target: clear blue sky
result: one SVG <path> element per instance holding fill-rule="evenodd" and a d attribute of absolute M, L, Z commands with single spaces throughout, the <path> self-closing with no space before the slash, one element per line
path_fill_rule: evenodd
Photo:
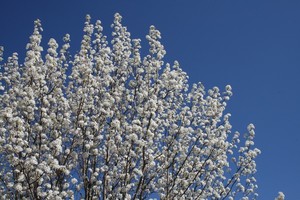
<path fill-rule="evenodd" d="M 232 119 L 233 129 L 244 133 L 248 123 L 254 123 L 256 127 L 256 146 L 262 150 L 262 155 L 257 159 L 259 191 L 260 199 L 274 199 L 279 190 L 284 192 L 288 200 L 298 200 L 300 195 L 300 68 L 300 0 L 294 0 L 158 0 L 91 0 L 87 1 L 71 0 L 0 0 L 0 45 L 4 45 L 6 50 L 5 57 L 16 50 L 24 58 L 25 46 L 33 29 L 33 21 L 37 18 L 41 19 L 44 28 L 43 39 L 45 45 L 51 36 L 60 41 L 65 33 L 70 33 L 74 51 L 78 50 L 80 42 L 85 15 L 90 14 L 94 20 L 99 19 L 104 23 L 105 33 L 109 34 L 114 13 L 119 12 L 123 17 L 123 22 L 127 26 L 133 37 L 144 39 L 150 25 L 154 25 L 161 31 L 163 38 L 163 43 L 167 51 L 167 61 L 171 62 L 176 59 L 181 63 L 181 67 L 189 74 L 191 83 L 202 81 L 207 89 L 215 85 L 224 88 L 226 84 L 232 84 L 234 95 L 228 106 L 228 112 L 232 113 Z"/>

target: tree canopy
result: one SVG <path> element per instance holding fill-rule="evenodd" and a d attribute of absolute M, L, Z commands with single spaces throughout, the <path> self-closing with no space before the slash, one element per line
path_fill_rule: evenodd
<path fill-rule="evenodd" d="M 172 65 L 163 61 L 166 51 L 160 41 L 162 34 L 152 25 L 146 38 L 149 44 L 149 51 L 147 55 L 141 55 L 141 39 L 132 39 L 127 29 L 121 22 L 122 17 L 115 13 L 111 42 L 104 34 L 100 20 L 92 23 L 88 14 L 84 26 L 84 33 L 79 52 L 74 55 L 70 55 L 70 35 L 66 35 L 60 48 L 55 39 L 50 39 L 45 54 L 41 45 L 42 35 L 42 28 L 40 20 L 35 20 L 33 33 L 27 46 L 25 62 L 18 61 L 18 54 L 14 53 L 2 66 L 0 76 L 0 194 L 3 199 L 145 199 L 158 195 L 160 199 L 257 199 L 257 185 L 254 175 L 256 171 L 255 159 L 260 152 L 254 145 L 254 124 L 249 124 L 247 133 L 242 136 L 237 132 L 232 132 L 229 113 L 225 113 L 226 105 L 232 94 L 232 89 L 228 84 L 222 92 L 217 86 L 206 91 L 200 82 L 189 87 L 187 74 L 181 69 L 177 60 Z M 2 59 L 3 48 L 1 48 L 0 62 Z"/>

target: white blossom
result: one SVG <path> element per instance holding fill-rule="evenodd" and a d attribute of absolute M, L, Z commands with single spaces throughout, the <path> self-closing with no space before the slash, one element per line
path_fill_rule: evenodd
<path fill-rule="evenodd" d="M 285 195 L 281 192 L 279 192 L 277 198 L 276 196 L 275 200 L 284 200 L 285 199 Z"/>

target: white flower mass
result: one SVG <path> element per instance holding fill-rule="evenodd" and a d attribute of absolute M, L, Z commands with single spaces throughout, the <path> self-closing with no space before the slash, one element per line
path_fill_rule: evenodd
<path fill-rule="evenodd" d="M 166 51 L 160 41 L 162 35 L 154 26 L 150 27 L 149 33 L 146 37 L 150 47 L 148 55 L 142 56 L 140 39 L 131 39 L 130 34 L 121 22 L 122 17 L 115 13 L 111 42 L 104 34 L 100 20 L 93 24 L 89 15 L 86 18 L 80 51 L 74 55 L 70 55 L 70 34 L 63 38 L 61 49 L 55 39 L 50 39 L 46 52 L 41 45 L 42 37 L 42 29 L 40 20 L 35 20 L 33 33 L 28 44 L 24 63 L 20 63 L 17 52 L 8 58 L 5 63 L 1 63 L 0 83 L 0 194 L 2 199 L 154 199 L 153 195 L 165 200 L 198 199 L 257 199 L 257 186 L 255 177 L 256 167 L 255 159 L 261 151 L 254 147 L 254 125 L 249 125 L 247 134 L 241 138 L 239 133 L 231 133 L 230 114 L 223 113 L 233 90 L 228 84 L 223 91 L 216 87 L 206 91 L 201 83 L 195 84 L 189 89 L 187 74 L 180 68 L 179 61 L 172 64 L 163 62 Z M 0 61 L 2 61 L 3 48 L 0 48 Z M 278 199 L 283 199 L 281 193 Z"/>

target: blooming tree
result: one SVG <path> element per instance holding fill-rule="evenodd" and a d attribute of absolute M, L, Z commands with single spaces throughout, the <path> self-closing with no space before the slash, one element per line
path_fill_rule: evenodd
<path fill-rule="evenodd" d="M 80 51 L 72 57 L 69 52 L 70 35 L 65 35 L 61 49 L 54 39 L 50 39 L 45 54 L 41 45 L 42 29 L 40 21 L 35 20 L 33 33 L 28 44 L 24 64 L 19 62 L 16 52 L 1 65 L 0 81 L 0 193 L 2 199 L 146 199 L 156 196 L 164 200 L 183 199 L 255 199 L 257 195 L 255 191 L 257 187 L 254 175 L 256 171 L 255 157 L 261 152 L 254 145 L 254 125 L 248 125 L 248 133 L 241 138 L 239 132 L 231 133 L 232 126 L 229 121 L 230 114 L 224 114 L 225 107 L 232 93 L 229 84 L 222 93 L 217 86 L 206 91 L 201 83 L 194 84 L 189 88 L 187 75 L 180 67 L 177 61 L 172 64 L 164 63 L 163 59 L 166 52 L 160 42 L 161 34 L 154 26 L 150 27 L 149 33 L 146 37 L 150 47 L 147 55 L 141 56 L 141 40 L 131 39 L 128 31 L 121 23 L 121 16 L 116 13 L 112 27 L 112 38 L 110 42 L 103 33 L 101 22 L 91 23 L 90 15 L 86 17 Z"/>

